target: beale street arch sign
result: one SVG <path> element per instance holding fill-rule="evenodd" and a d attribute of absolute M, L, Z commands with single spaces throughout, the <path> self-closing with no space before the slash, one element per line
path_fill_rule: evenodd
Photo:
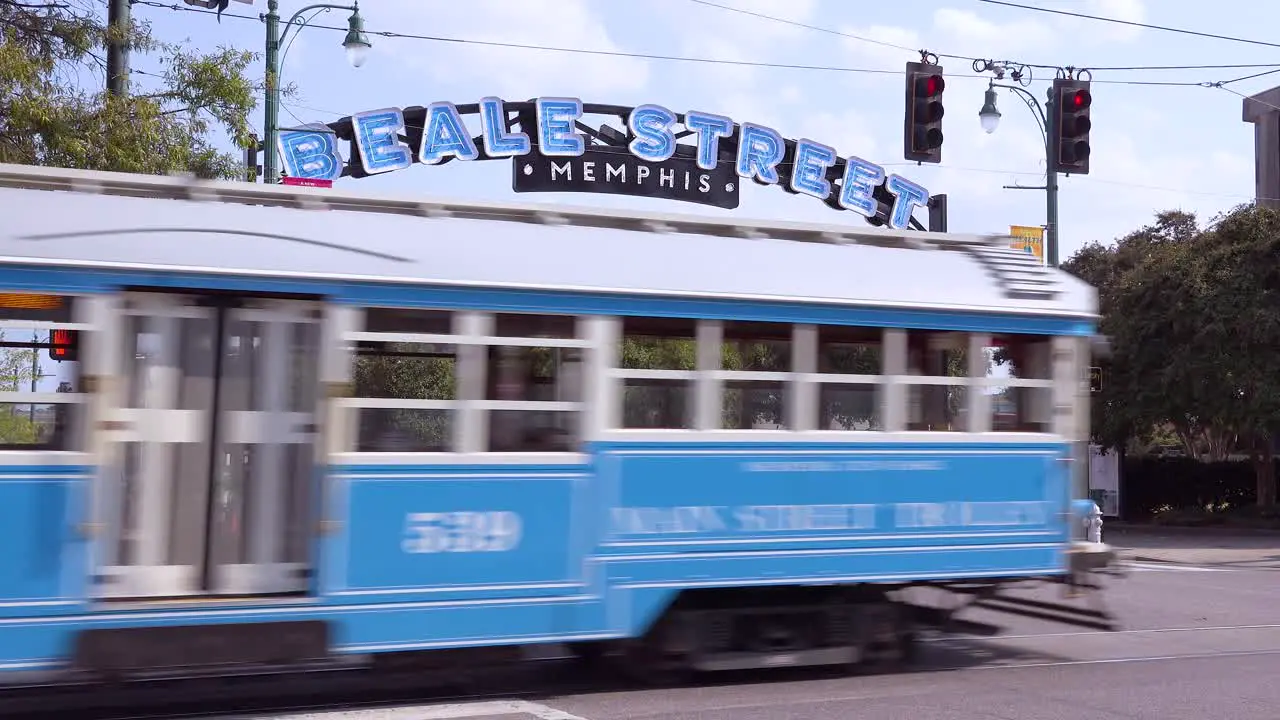
<path fill-rule="evenodd" d="M 926 206 L 930 196 L 922 186 L 855 155 L 839 156 L 834 148 L 810 139 L 787 140 L 771 128 L 697 110 L 678 114 L 658 105 L 623 106 L 587 103 L 575 98 L 543 97 L 516 103 L 488 96 L 473 104 L 433 103 L 425 107 L 385 108 L 358 113 L 330 123 L 314 123 L 278 132 L 278 150 L 285 175 L 303 180 L 335 180 L 341 177 L 358 178 L 404 170 L 416 163 L 438 165 L 454 161 L 511 160 L 514 192 L 607 193 L 695 203 L 729 209 L 738 207 L 740 183 L 747 180 L 818 199 L 833 209 L 853 211 L 874 223 L 905 230 L 916 207 Z M 477 116 L 480 133 L 476 137 L 463 118 Z M 339 141 L 348 143 L 347 161 L 339 151 Z"/>

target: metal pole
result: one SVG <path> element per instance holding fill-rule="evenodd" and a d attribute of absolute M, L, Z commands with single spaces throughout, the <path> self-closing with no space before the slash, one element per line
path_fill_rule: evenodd
<path fill-rule="evenodd" d="M 40 377 L 39 355 L 40 351 L 38 347 L 33 347 L 31 351 L 32 353 L 32 368 L 31 391 L 34 395 L 38 390 L 38 384 Z M 36 408 L 34 401 L 30 407 L 30 419 L 34 427 L 35 420 Z M 33 346 L 39 342 L 39 336 L 38 331 L 33 331 Z"/>
<path fill-rule="evenodd" d="M 1056 154 L 1052 145 L 1054 134 L 1054 104 L 1052 88 L 1050 88 L 1045 106 L 1046 140 L 1046 254 L 1048 266 L 1055 267 L 1059 266 L 1058 183 L 1058 175 L 1056 167 Z"/>
<path fill-rule="evenodd" d="M 941 194 L 930 197 L 927 204 L 929 215 L 928 229 L 932 232 L 947 232 L 947 194 Z"/>
<path fill-rule="evenodd" d="M 130 11 L 130 0 L 110 0 L 108 8 L 108 30 L 110 34 L 107 45 L 107 88 L 108 92 L 119 97 L 126 95 L 128 91 L 129 57 L 129 31 L 131 26 Z"/>
<path fill-rule="evenodd" d="M 265 58 L 266 64 L 265 87 L 263 156 L 263 183 L 278 183 L 280 179 L 277 168 L 278 152 L 279 77 L 280 73 L 278 55 L 280 42 L 279 27 L 278 0 L 268 0 L 268 11 L 265 17 L 266 27 L 266 39 Z"/>

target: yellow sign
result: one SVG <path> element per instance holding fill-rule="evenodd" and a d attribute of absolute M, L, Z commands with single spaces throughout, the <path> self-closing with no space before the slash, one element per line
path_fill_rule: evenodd
<path fill-rule="evenodd" d="M 1010 234 L 1013 238 L 1010 248 L 1023 252 L 1034 255 L 1042 264 L 1045 260 L 1044 237 L 1044 228 L 1037 226 L 1011 226 Z"/>

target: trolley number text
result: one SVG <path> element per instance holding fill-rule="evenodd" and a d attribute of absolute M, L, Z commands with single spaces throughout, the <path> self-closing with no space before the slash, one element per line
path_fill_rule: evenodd
<path fill-rule="evenodd" d="M 504 552 L 514 550 L 520 543 L 522 532 L 522 520 L 518 514 L 508 511 L 457 511 L 430 513 L 409 513 L 406 519 L 406 536 L 402 545 L 404 552 L 414 554 L 447 553 Z"/>

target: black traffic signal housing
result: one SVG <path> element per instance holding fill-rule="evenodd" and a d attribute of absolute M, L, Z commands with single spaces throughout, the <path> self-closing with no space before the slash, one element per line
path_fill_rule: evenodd
<path fill-rule="evenodd" d="M 1051 147 L 1056 171 L 1067 174 L 1088 175 L 1090 167 L 1091 94 L 1089 82 L 1062 78 L 1053 80 L 1052 93 Z"/>
<path fill-rule="evenodd" d="M 917 162 L 940 163 L 943 140 L 942 121 L 944 113 L 943 96 L 945 85 L 942 66 L 917 62 L 907 62 L 906 67 L 904 136 L 904 159 Z"/>

